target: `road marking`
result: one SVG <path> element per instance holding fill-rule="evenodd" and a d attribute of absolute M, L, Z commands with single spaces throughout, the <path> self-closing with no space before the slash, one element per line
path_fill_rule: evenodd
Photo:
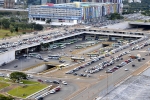
<path fill-rule="evenodd" d="M 140 52 L 149 52 L 147 51 L 137 51 Z"/>

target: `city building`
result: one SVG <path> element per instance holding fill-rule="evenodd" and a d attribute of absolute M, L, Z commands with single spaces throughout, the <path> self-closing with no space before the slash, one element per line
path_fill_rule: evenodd
<path fill-rule="evenodd" d="M 4 8 L 14 8 L 15 2 L 15 0 L 4 0 Z"/>
<path fill-rule="evenodd" d="M 41 5 L 43 5 L 49 3 L 57 4 L 64 3 L 70 3 L 72 1 L 70 0 L 41 0 Z"/>
<path fill-rule="evenodd" d="M 128 3 L 136 2 L 134 3 L 138 2 L 136 3 L 141 3 L 141 0 L 128 0 Z"/>
<path fill-rule="evenodd" d="M 4 0 L 0 0 L 0 6 L 3 6 L 4 4 Z"/>
<path fill-rule="evenodd" d="M 29 22 L 31 23 L 33 22 L 41 24 L 46 24 L 47 20 L 50 20 L 50 25 L 74 25 L 80 23 L 91 21 L 100 20 L 101 17 L 107 15 L 109 15 L 111 13 L 122 13 L 122 6 L 123 8 L 122 0 L 117 0 L 117 2 L 111 3 L 112 2 L 103 3 L 85 2 L 76 2 L 72 3 L 56 4 L 49 3 L 46 5 L 31 5 L 29 8 Z"/>
<path fill-rule="evenodd" d="M 134 0 L 134 2 L 142 3 L 141 2 L 141 0 Z"/>
<path fill-rule="evenodd" d="M 41 5 L 47 4 L 47 0 L 41 0 Z"/>

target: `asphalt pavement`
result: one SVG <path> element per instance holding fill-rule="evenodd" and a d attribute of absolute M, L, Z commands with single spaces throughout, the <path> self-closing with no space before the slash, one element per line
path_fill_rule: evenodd
<path fill-rule="evenodd" d="M 145 54 L 148 52 L 145 50 L 148 50 L 146 49 L 150 47 L 148 46 L 140 50 L 131 51 L 131 54 L 138 55 L 136 54 L 140 54 L 142 58 L 143 57 L 147 60 L 141 60 L 143 61 L 139 62 L 136 60 L 135 60 L 132 62 L 121 68 L 113 73 L 109 74 L 108 75 L 107 73 L 108 77 L 95 83 L 95 85 L 91 85 L 91 86 L 86 88 L 86 89 L 70 99 L 71 100 L 92 100 L 99 95 L 100 91 L 104 90 L 105 89 L 109 86 L 112 85 L 116 85 L 117 83 L 122 81 L 132 73 L 143 65 L 147 62 L 149 61 L 149 56 L 145 56 Z M 132 67 L 132 64 L 135 64 L 136 66 L 137 67 Z M 121 52 L 129 50 L 129 49 L 129 48 L 122 51 Z M 130 71 L 126 71 L 124 70 L 125 68 L 129 70 Z M 115 55 L 117 55 L 116 53 Z"/>

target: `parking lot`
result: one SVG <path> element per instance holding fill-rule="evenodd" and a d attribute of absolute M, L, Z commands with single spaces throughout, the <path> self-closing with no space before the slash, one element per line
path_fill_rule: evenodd
<path fill-rule="evenodd" d="M 99 78 L 99 76 L 103 76 L 107 75 L 106 71 L 107 71 L 109 72 L 108 73 L 112 73 L 114 71 L 115 71 L 121 67 L 122 69 L 122 66 L 124 70 L 128 71 L 129 70 L 124 67 L 125 66 L 130 63 L 134 64 L 136 58 L 131 57 L 133 54 L 133 56 L 137 56 L 137 51 L 140 49 L 138 48 L 136 43 L 133 43 L 132 45 L 131 43 L 132 47 L 126 46 L 125 46 L 123 50 L 119 49 L 121 50 L 117 49 L 121 52 L 117 52 L 113 54 L 107 56 L 107 55 L 105 56 L 93 57 L 82 64 L 79 64 L 74 67 L 70 67 L 65 69 L 63 69 L 57 72 L 55 72 L 55 75 L 61 77 L 59 76 L 64 77 L 62 76 L 66 77 L 70 77 L 70 76 L 74 78 L 85 78 L 83 77 Z M 142 52 L 140 52 L 139 55 L 145 55 L 146 51 Z M 144 44 L 141 43 L 143 42 L 140 42 L 142 46 L 141 49 L 145 48 Z M 136 48 L 134 51 L 133 48 Z M 137 43 L 139 43 L 138 41 Z M 113 69 L 112 71 L 111 70 L 112 69 Z M 108 71 L 108 70 L 110 70 L 110 71 Z"/>
<path fill-rule="evenodd" d="M 132 72 L 145 63 L 149 57 L 149 51 L 148 53 L 149 47 L 148 48 L 149 42 L 146 36 L 140 39 L 131 41 L 118 46 L 119 47 L 113 47 L 109 46 L 113 49 L 109 50 L 105 49 L 102 55 L 99 51 L 102 47 L 102 42 L 107 42 L 105 41 L 101 41 L 95 44 L 90 45 L 88 46 L 84 46 L 90 43 L 95 43 L 95 40 L 81 40 L 79 36 L 76 41 L 72 41 L 75 37 L 67 40 L 63 40 L 50 44 L 50 45 L 47 51 L 34 51 L 34 48 L 29 48 L 30 52 L 24 54 L 20 56 L 14 61 L 5 65 L 1 66 L 2 69 L 23 70 L 27 68 L 44 62 L 48 62 L 60 64 L 66 64 L 66 67 L 60 68 L 58 70 L 50 72 L 50 73 L 40 75 L 34 74 L 35 76 L 35 80 L 40 82 L 39 78 L 40 79 L 45 82 L 46 78 L 50 81 L 59 80 L 64 80 L 70 85 L 66 86 L 62 84 L 59 85 L 62 85 L 61 92 L 60 90 L 57 94 L 53 94 L 54 91 L 50 91 L 52 95 L 50 95 L 46 96 L 45 99 L 48 100 L 51 98 L 51 100 L 55 100 L 59 97 L 60 100 L 64 100 L 65 96 L 69 96 L 72 93 L 78 89 L 76 88 L 85 87 L 91 85 L 91 84 L 101 80 L 106 77 L 110 76 L 114 74 L 112 77 L 113 82 L 115 82 L 115 78 L 117 81 L 116 75 L 121 79 L 123 76 Z M 53 33 L 49 35 L 36 37 L 37 39 L 33 38 L 25 40 L 28 45 L 34 43 L 40 43 L 40 38 L 43 42 L 44 41 L 48 39 L 51 39 L 51 36 L 54 36 L 53 38 L 57 38 L 57 36 L 55 37 Z M 13 47 L 11 46 L 7 48 L 11 49 L 16 48 L 22 45 L 23 44 L 19 45 L 19 41 L 18 40 L 17 46 Z M 62 34 L 61 32 L 57 32 L 59 33 L 54 33 L 57 34 L 59 38 L 60 37 L 67 33 Z M 97 50 L 98 55 L 94 56 L 96 55 L 92 52 Z M 66 34 L 74 34 L 72 33 L 77 31 L 75 31 L 71 32 L 71 31 Z M 89 53 L 93 53 L 92 56 L 86 55 Z M 81 45 L 81 48 L 77 48 L 75 47 L 80 47 Z M 116 42 L 118 41 L 113 41 L 114 42 L 118 43 Z M 115 74 L 116 73 L 120 73 L 120 74 Z M 74 86 L 77 85 L 79 86 Z"/>

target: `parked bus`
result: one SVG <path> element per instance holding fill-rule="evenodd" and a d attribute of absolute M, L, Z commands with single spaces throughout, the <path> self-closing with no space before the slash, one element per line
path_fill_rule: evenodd
<path fill-rule="evenodd" d="M 85 58 L 73 57 L 71 57 L 71 60 L 75 61 L 73 62 L 81 61 L 85 61 Z"/>
<path fill-rule="evenodd" d="M 90 57 L 96 57 L 100 55 L 97 53 L 88 53 L 87 55 Z"/>
<path fill-rule="evenodd" d="M 85 48 L 85 46 L 81 45 L 76 45 L 75 48 L 78 49 Z"/>
<path fill-rule="evenodd" d="M 28 56 L 31 57 L 35 57 L 41 54 L 35 53 L 29 53 Z"/>
<path fill-rule="evenodd" d="M 51 59 L 57 59 L 57 60 L 61 58 L 61 56 L 57 55 L 48 55 L 48 58 Z"/>
<path fill-rule="evenodd" d="M 62 45 L 60 45 L 60 47 L 61 49 L 66 48 L 66 45 L 64 44 Z"/>

